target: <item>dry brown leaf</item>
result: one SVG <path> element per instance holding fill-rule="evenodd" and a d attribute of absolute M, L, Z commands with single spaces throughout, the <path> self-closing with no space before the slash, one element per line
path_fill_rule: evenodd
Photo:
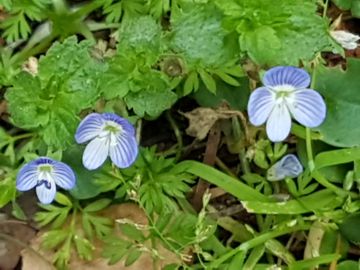
<path fill-rule="evenodd" d="M 21 251 L 22 259 L 22 269 L 41 270 L 56 270 L 56 268 L 48 261 L 47 261 L 43 255 L 40 255 L 33 251 L 28 249 L 25 249 Z"/>
<path fill-rule="evenodd" d="M 75 252 L 72 253 L 72 257 L 69 264 L 69 269 L 74 270 L 96 270 L 100 269 L 103 270 L 157 270 L 153 268 L 153 260 L 150 253 L 144 252 L 136 262 L 130 266 L 126 267 L 124 265 L 124 261 L 121 261 L 113 265 L 108 265 L 107 259 L 101 257 L 101 254 L 103 246 L 103 242 L 95 240 L 93 244 L 95 245 L 94 259 L 90 261 L 85 261 L 78 258 Z M 123 203 L 125 204 L 113 205 L 101 212 L 102 216 L 109 218 L 113 220 L 126 219 L 130 220 L 137 224 L 143 225 L 147 225 L 147 219 L 145 213 L 136 204 L 128 203 Z M 176 255 L 166 249 L 159 244 L 157 250 L 161 259 L 158 264 L 159 269 L 168 264 L 180 262 Z M 50 261 L 54 254 L 55 253 L 47 251 L 39 250 L 42 235 L 47 231 L 45 230 L 41 230 L 31 243 L 31 247 L 41 253 L 46 258 Z M 34 265 L 24 264 L 22 270 L 35 270 Z M 29 252 L 24 252 L 23 257 L 24 262 L 29 261 Z M 126 238 L 119 229 L 115 229 L 115 234 L 120 237 Z M 40 268 L 37 270 L 49 270 L 47 269 Z M 150 247 L 150 243 L 147 243 L 148 247 Z"/>
<path fill-rule="evenodd" d="M 229 110 L 226 105 L 216 109 L 206 108 L 201 107 L 185 113 L 180 113 L 189 119 L 189 126 L 186 130 L 187 134 L 198 139 L 198 140 L 202 140 L 206 137 L 210 130 L 218 120 L 228 119 L 234 116 L 238 116 L 242 121 L 246 121 L 240 111 Z"/>
<path fill-rule="evenodd" d="M 15 220 L 8 220 L 3 217 L 0 221 L 0 233 L 3 235 L 0 235 L 0 269 L 5 270 L 11 270 L 15 268 L 19 261 L 20 257 L 20 253 L 23 248 L 35 235 L 35 230 L 26 224 Z"/>

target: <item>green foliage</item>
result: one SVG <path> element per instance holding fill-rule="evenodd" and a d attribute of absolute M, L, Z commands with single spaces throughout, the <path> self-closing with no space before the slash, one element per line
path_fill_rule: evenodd
<path fill-rule="evenodd" d="M 160 42 L 161 30 L 159 25 L 149 16 L 143 16 L 132 19 L 125 19 L 119 34 L 120 39 L 116 56 L 109 60 L 109 67 L 108 71 L 104 73 L 101 79 L 101 84 L 103 95 L 107 100 L 119 97 L 124 99 L 129 108 L 134 110 L 137 115 L 141 117 L 147 115 L 151 117 L 156 117 L 161 114 L 164 110 L 168 109 L 174 104 L 177 99 L 177 95 L 172 90 L 170 84 L 170 80 L 166 75 L 155 68 L 160 52 Z"/>
<path fill-rule="evenodd" d="M 314 88 L 320 92 L 325 98 L 327 106 L 327 114 L 325 122 L 318 128 L 322 136 L 322 140 L 327 143 L 335 146 L 344 147 L 360 146 L 360 129 L 358 124 L 358 120 L 360 113 L 360 99 L 358 93 L 358 91 L 360 84 L 356 77 L 360 70 L 360 60 L 350 58 L 348 61 L 348 66 L 346 72 L 339 67 L 333 68 L 327 68 L 319 66 L 316 71 L 316 84 Z"/>
<path fill-rule="evenodd" d="M 188 74 L 184 84 L 184 96 L 194 90 L 198 90 L 199 86 L 199 77 L 210 92 L 215 93 L 217 88 L 215 79 L 217 75 L 222 80 L 232 85 L 238 86 L 238 81 L 232 77 L 241 77 L 242 73 L 235 70 L 240 69 L 235 62 L 239 52 L 236 42 L 236 36 L 224 30 L 221 24 L 223 17 L 220 10 L 211 4 L 184 4 L 182 9 L 174 9 L 171 15 L 171 22 L 172 30 L 169 36 L 169 49 L 181 55 L 185 60 L 186 69 Z"/>
<path fill-rule="evenodd" d="M 192 175 L 177 169 L 174 159 L 166 159 L 161 156 L 156 156 L 155 149 L 154 147 L 149 149 L 142 149 L 138 158 L 132 167 L 123 171 L 124 176 L 128 181 L 132 181 L 131 185 L 135 188 L 135 192 L 138 193 L 139 199 L 141 203 L 145 208 L 148 213 L 156 212 L 157 213 L 168 213 L 173 211 L 177 208 L 174 199 L 184 198 L 184 194 L 190 190 L 189 183 L 192 183 Z M 124 187 L 121 187 L 118 193 L 123 194 L 122 190 Z M 125 187 L 127 189 L 130 187 Z"/>
<path fill-rule="evenodd" d="M 80 111 L 91 106 L 100 94 L 98 82 L 99 73 L 103 71 L 105 67 L 104 65 L 91 58 L 89 51 L 91 44 L 87 41 L 78 43 L 75 37 L 71 37 L 62 43 L 55 43 L 45 56 L 40 59 L 39 64 L 39 70 L 36 76 L 31 75 L 25 72 L 20 73 L 13 81 L 12 89 L 6 93 L 6 97 L 13 122 L 18 127 L 35 131 L 41 136 L 48 146 L 58 149 L 64 149 L 74 141 L 73 137 L 77 126 L 79 122 L 77 115 Z"/>
<path fill-rule="evenodd" d="M 353 16 L 358 17 L 360 17 L 360 1 L 358 0 L 335 0 L 331 1 L 333 2 L 341 9 L 346 10 L 350 10 Z"/>
<path fill-rule="evenodd" d="M 346 217 L 343 222 L 339 225 L 340 231 L 345 238 L 349 241 L 357 245 L 360 245 L 360 238 L 358 233 L 356 232 L 360 225 L 360 213 L 357 213 Z"/>
<path fill-rule="evenodd" d="M 227 18 L 224 24 L 229 30 L 236 30 L 239 34 L 239 42 L 241 50 L 247 53 L 252 60 L 258 64 L 263 65 L 298 65 L 300 60 L 310 61 L 319 51 L 330 50 L 334 47 L 327 29 L 327 21 L 316 14 L 317 6 L 315 1 L 311 0 L 286 0 L 278 1 L 276 5 L 270 0 L 265 0 L 255 1 L 249 0 L 241 1 L 237 0 L 225 1 L 218 0 L 216 3 L 223 11 Z"/>
<path fill-rule="evenodd" d="M 107 207 L 112 201 L 108 199 L 100 199 L 89 204 L 80 209 L 78 204 L 74 204 L 68 197 L 58 192 L 55 199 L 59 206 L 51 205 L 39 205 L 46 211 L 41 211 L 36 213 L 35 219 L 41 227 L 50 225 L 50 229 L 45 232 L 42 236 L 41 246 L 46 249 L 51 250 L 55 250 L 55 254 L 53 260 L 57 267 L 65 270 L 70 259 L 73 250 L 75 250 L 81 259 L 89 261 L 93 258 L 93 252 L 95 248 L 92 242 L 95 235 L 98 239 L 102 239 L 112 232 L 113 222 L 108 218 L 97 215 L 97 212 Z"/>
<path fill-rule="evenodd" d="M 52 2 L 53 1 L 47 0 L 9 0 L 7 1 L 2 1 L 0 4 L 3 5 L 10 14 L 10 17 L 3 21 L 0 26 L 4 31 L 2 35 L 7 41 L 12 42 L 18 40 L 22 38 L 27 38 L 31 31 L 31 29 L 28 20 L 29 19 L 33 21 L 39 21 L 43 19 L 45 14 L 44 13 Z"/>
<path fill-rule="evenodd" d="M 146 0 L 97 0 L 98 2 L 102 4 L 104 13 L 106 14 L 106 21 L 109 22 L 119 22 L 123 15 L 127 14 L 128 16 L 145 12 L 146 10 Z"/>
<path fill-rule="evenodd" d="M 159 215 L 155 221 L 148 217 L 149 225 L 137 224 L 127 219 L 122 219 L 118 220 L 121 231 L 125 237 L 119 238 L 114 235 L 110 235 L 105 238 L 106 245 L 102 255 L 109 259 L 109 264 L 113 264 L 126 257 L 125 261 L 125 265 L 130 265 L 138 259 L 142 252 L 148 252 L 156 260 L 159 256 L 157 246 L 160 244 L 167 249 L 172 252 L 180 259 L 184 256 L 183 252 L 188 248 L 202 243 L 213 233 L 216 227 L 214 223 L 205 218 L 205 212 L 199 218 L 192 214 L 179 212 L 175 211 L 176 212 Z"/>

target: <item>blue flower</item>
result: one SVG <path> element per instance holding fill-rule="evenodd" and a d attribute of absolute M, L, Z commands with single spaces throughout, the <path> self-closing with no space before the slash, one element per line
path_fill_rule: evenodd
<path fill-rule="evenodd" d="M 76 180 L 74 173 L 71 168 L 67 165 L 61 162 L 52 159 L 47 157 L 39 157 L 39 158 L 28 163 L 23 166 L 20 170 L 17 176 L 16 183 L 16 188 L 20 191 L 27 191 L 35 187 L 36 189 L 36 193 L 38 197 L 40 202 L 44 204 L 50 204 L 54 200 L 56 193 L 56 185 L 62 188 L 67 190 L 72 189 L 75 185 Z"/>
<path fill-rule="evenodd" d="M 92 170 L 99 168 L 104 163 L 109 155 L 111 160 L 118 168 L 125 168 L 130 166 L 136 159 L 138 152 L 138 146 L 136 140 L 134 127 L 125 119 L 118 116 L 112 113 L 105 113 L 101 114 L 95 113 L 90 114 L 82 120 L 76 132 L 75 138 L 78 143 L 84 143 L 90 141 L 86 147 L 83 156 L 83 164 L 87 169 Z"/>
<path fill-rule="evenodd" d="M 284 140 L 289 135 L 291 127 L 291 116 L 301 124 L 307 127 L 311 128 L 319 126 L 324 120 L 326 115 L 326 106 L 324 100 L 318 92 L 307 88 L 310 84 L 310 77 L 308 73 L 302 69 L 288 66 L 279 66 L 271 69 L 266 72 L 263 79 L 264 87 L 257 88 L 251 95 L 249 100 L 248 107 L 249 121 L 256 126 L 260 126 L 266 122 L 266 131 L 270 140 L 276 142 Z"/>
<path fill-rule="evenodd" d="M 292 154 L 287 154 L 289 155 L 284 156 L 281 160 L 275 163 L 267 172 L 267 179 L 270 181 L 277 181 L 285 179 L 287 177 L 294 178 L 298 176 L 303 172 L 303 168 L 301 164 L 296 156 Z"/>

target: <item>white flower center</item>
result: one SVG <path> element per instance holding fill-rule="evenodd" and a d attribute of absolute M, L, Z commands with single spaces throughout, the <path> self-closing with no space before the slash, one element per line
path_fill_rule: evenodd
<path fill-rule="evenodd" d="M 296 89 L 294 86 L 285 84 L 283 85 L 281 85 L 269 88 L 274 92 L 275 98 L 277 104 L 284 103 L 292 103 L 294 98 L 294 96 L 293 94 Z"/>

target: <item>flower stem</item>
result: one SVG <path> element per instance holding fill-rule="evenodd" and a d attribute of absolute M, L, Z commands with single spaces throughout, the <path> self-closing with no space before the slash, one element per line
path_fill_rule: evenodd
<path fill-rule="evenodd" d="M 306 127 L 306 147 L 308 162 L 308 166 L 311 173 L 315 168 L 315 165 L 313 157 L 312 147 L 311 132 L 310 128 Z"/>
<path fill-rule="evenodd" d="M 172 128 L 176 138 L 177 142 L 177 148 L 176 155 L 175 159 L 178 160 L 181 156 L 183 148 L 183 144 L 182 135 L 180 130 L 177 124 L 168 110 L 166 113 L 166 117 L 170 124 Z"/>
<path fill-rule="evenodd" d="M 324 5 L 324 7 L 322 17 L 325 18 L 327 14 L 328 6 L 328 4 L 329 0 L 325 0 Z"/>

